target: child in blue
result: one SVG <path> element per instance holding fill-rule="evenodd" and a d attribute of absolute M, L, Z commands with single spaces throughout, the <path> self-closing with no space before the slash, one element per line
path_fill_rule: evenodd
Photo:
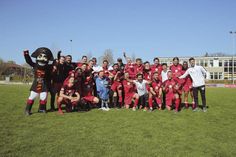
<path fill-rule="evenodd" d="M 109 84 L 109 78 L 104 75 L 104 71 L 102 70 L 100 71 L 99 71 L 97 79 L 96 77 L 95 79 L 97 91 L 97 93 L 101 100 L 101 109 L 107 111 L 109 111 L 108 101 L 109 97 L 109 89 L 110 91 Z"/>

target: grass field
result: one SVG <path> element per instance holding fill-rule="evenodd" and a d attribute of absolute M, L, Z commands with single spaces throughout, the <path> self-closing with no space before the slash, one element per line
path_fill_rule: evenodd
<path fill-rule="evenodd" d="M 101 156 L 118 156 L 122 157 L 131 156 L 140 156 L 144 157 L 155 156 L 168 156 L 172 157 L 177 156 L 194 156 L 198 157 L 203 156 L 207 156 L 236 157 L 236 151 L 236 89 L 212 88 L 207 88 L 207 103 L 209 107 L 207 113 L 201 112 L 192 113 L 191 109 L 183 110 L 177 114 L 165 110 L 161 111 L 148 112 L 127 110 L 112 110 L 108 112 L 101 111 L 96 109 L 88 112 L 80 113 L 69 113 L 61 116 L 54 112 L 43 114 L 36 113 L 38 106 L 37 101 L 33 107 L 34 115 L 26 117 L 23 113 L 25 102 L 29 93 L 29 86 L 23 85 L 0 85 L 0 122 L 1 126 L 0 133 L 0 156 L 20 156 L 24 157 L 41 156 L 48 156 L 52 157 L 65 156 L 92 156 L 96 157 Z"/>

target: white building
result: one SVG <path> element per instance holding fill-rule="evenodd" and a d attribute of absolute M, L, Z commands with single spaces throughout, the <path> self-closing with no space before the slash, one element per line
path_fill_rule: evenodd
<path fill-rule="evenodd" d="M 201 65 L 202 66 L 207 70 L 208 74 L 207 79 L 214 80 L 232 80 L 233 76 L 232 72 L 233 70 L 232 62 L 233 58 L 231 57 L 194 57 L 197 65 Z M 161 63 L 167 63 L 168 66 L 172 65 L 172 57 L 161 57 L 159 58 Z M 179 57 L 181 65 L 183 62 L 184 61 L 188 61 L 190 57 Z M 236 81 L 236 59 L 235 57 L 234 64 L 234 78 Z"/>

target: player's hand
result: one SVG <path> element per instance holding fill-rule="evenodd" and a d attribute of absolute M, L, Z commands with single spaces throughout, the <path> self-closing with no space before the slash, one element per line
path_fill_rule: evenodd
<path fill-rule="evenodd" d="M 23 49 L 23 55 L 28 55 L 29 54 L 29 50 L 25 49 L 24 51 Z"/>

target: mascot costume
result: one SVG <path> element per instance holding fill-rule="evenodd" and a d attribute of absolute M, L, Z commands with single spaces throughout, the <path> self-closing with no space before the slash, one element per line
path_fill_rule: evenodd
<path fill-rule="evenodd" d="M 46 113 L 47 94 L 49 90 L 51 82 L 51 77 L 52 65 L 48 64 L 50 62 L 48 61 L 53 61 L 53 56 L 51 51 L 50 50 L 50 49 L 44 47 L 40 47 L 34 51 L 30 58 L 29 51 L 27 50 L 24 51 L 24 56 L 27 63 L 33 68 L 34 72 L 34 79 L 32 85 L 30 89 L 30 95 L 27 101 L 25 112 L 26 115 L 31 115 L 31 109 L 33 104 L 36 97 L 39 96 L 40 99 L 38 112 L 45 113 Z M 36 63 L 32 61 L 31 57 L 36 58 Z"/>

